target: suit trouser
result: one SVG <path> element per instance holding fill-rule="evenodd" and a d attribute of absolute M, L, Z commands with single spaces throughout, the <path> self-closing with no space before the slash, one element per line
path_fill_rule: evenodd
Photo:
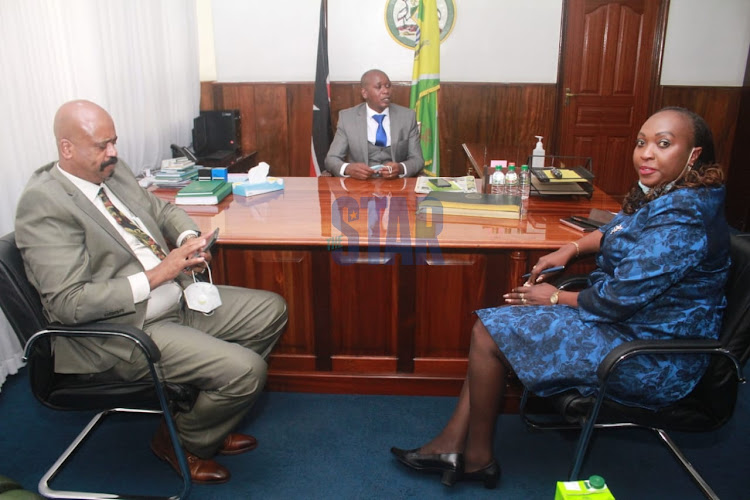
<path fill-rule="evenodd" d="M 190 310 L 184 305 L 173 313 L 146 323 L 143 327 L 162 352 L 158 368 L 164 381 L 189 384 L 198 388 L 200 392 L 191 411 L 177 414 L 174 419 L 184 448 L 203 459 L 211 458 L 220 448 L 226 435 L 232 431 L 251 407 L 263 389 L 267 375 L 267 365 L 265 360 L 277 341 L 287 321 L 286 303 L 283 298 L 272 292 L 225 286 L 218 286 L 223 304 L 208 315 Z M 147 363 L 141 358 L 131 362 L 120 362 L 112 369 L 123 377 L 144 378 L 149 376 Z"/>

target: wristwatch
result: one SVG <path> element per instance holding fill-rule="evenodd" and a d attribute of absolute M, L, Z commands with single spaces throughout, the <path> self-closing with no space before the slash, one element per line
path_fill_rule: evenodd
<path fill-rule="evenodd" d="M 552 305 L 556 305 L 557 304 L 559 299 L 558 294 L 559 296 L 560 291 L 558 288 L 550 297 L 550 302 Z"/>

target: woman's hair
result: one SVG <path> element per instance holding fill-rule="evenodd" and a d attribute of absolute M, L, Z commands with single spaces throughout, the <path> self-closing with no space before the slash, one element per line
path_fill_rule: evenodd
<path fill-rule="evenodd" d="M 701 153 L 687 173 L 676 181 L 672 189 L 683 188 L 692 188 L 704 186 L 717 186 L 722 184 L 724 179 L 723 172 L 715 159 L 715 151 L 712 133 L 706 121 L 699 115 L 685 108 L 679 107 L 666 107 L 661 109 L 654 114 L 664 111 L 671 111 L 679 113 L 686 117 L 692 126 L 693 134 L 693 147 L 702 147 Z M 652 189 L 648 194 L 644 193 L 638 184 L 635 184 L 623 202 L 623 213 L 632 214 L 646 204 L 664 193 L 665 186 Z"/>

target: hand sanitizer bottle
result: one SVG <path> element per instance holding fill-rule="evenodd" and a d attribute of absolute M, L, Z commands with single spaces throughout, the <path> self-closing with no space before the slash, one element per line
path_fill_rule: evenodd
<path fill-rule="evenodd" d="M 531 169 L 544 168 L 544 162 L 545 150 L 542 143 L 543 136 L 535 136 L 538 140 L 534 149 L 532 152 L 532 156 Z"/>

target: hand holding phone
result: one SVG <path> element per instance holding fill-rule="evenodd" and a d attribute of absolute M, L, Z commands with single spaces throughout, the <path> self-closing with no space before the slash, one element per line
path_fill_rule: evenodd
<path fill-rule="evenodd" d="M 216 242 L 218 238 L 219 230 L 219 228 L 216 228 L 211 234 L 209 238 L 206 241 L 206 245 L 202 248 L 201 252 L 209 252 Z"/>
<path fill-rule="evenodd" d="M 549 274 L 561 271 L 565 269 L 565 266 L 557 266 L 549 268 L 543 270 L 538 274 L 542 275 Z M 529 278 L 531 275 L 531 273 L 527 273 L 521 276 L 524 280 L 525 279 Z"/>

